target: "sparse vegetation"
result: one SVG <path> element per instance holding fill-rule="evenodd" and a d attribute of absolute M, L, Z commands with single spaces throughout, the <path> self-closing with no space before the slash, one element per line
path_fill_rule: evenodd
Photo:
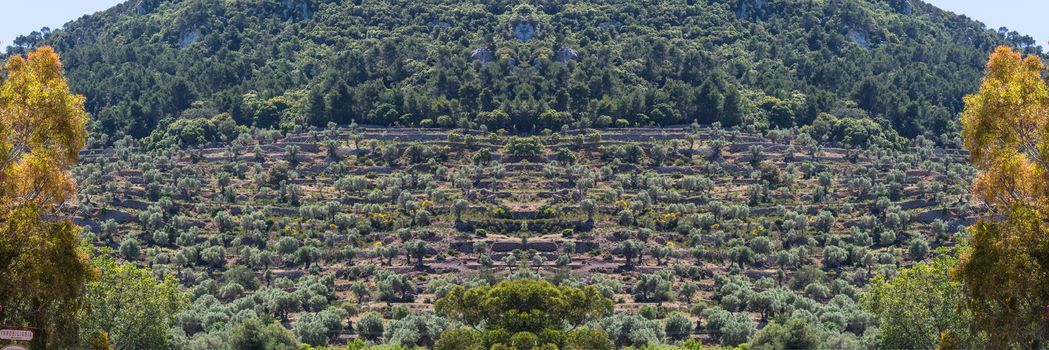
<path fill-rule="evenodd" d="M 195 162 L 186 152 L 136 149 L 114 153 L 89 149 L 75 171 L 84 204 L 71 214 L 83 219 L 96 244 L 118 245 L 120 256 L 150 264 L 156 273 L 175 275 L 195 302 L 178 316 L 183 342 L 198 342 L 225 332 L 202 324 L 239 324 L 238 310 L 251 309 L 257 317 L 272 317 L 276 322 L 239 326 L 257 329 L 284 326 L 299 342 L 318 345 L 353 336 L 372 343 L 442 346 L 499 333 L 491 322 L 483 333 L 453 332 L 441 343 L 444 322 L 466 321 L 433 305 L 464 288 L 498 288 L 500 281 L 545 280 L 560 288 L 593 286 L 593 291 L 613 302 L 618 313 L 588 319 L 576 328 L 599 330 L 617 345 L 682 344 L 692 338 L 731 346 L 757 339 L 762 344 L 809 341 L 783 338 L 787 330 L 801 329 L 833 336 L 844 344 L 874 344 L 865 334 L 878 313 L 860 303 L 860 295 L 875 274 L 888 277 L 955 244 L 954 233 L 972 212 L 965 185 L 974 174 L 957 151 L 937 148 L 922 139 L 893 148 L 858 148 L 852 160 L 833 143 L 822 146 L 816 159 L 798 130 L 764 134 L 739 133 L 732 142 L 728 130 L 701 127 L 676 129 L 634 129 L 576 134 L 595 142 L 577 143 L 572 133 L 525 137 L 414 129 L 337 129 L 314 139 L 312 131 L 262 140 L 262 133 L 246 132 L 246 149 L 267 145 L 239 155 L 232 163 L 220 152 L 207 152 Z M 651 144 L 686 144 L 689 136 L 699 145 L 719 144 L 723 153 L 715 160 L 668 146 L 653 159 Z M 351 157 L 330 158 L 329 141 L 354 136 L 375 148 Z M 177 182 L 190 177 L 203 184 L 192 198 L 180 193 Z M 533 341 L 516 328 L 490 344 Z M 537 329 L 528 330 L 541 343 L 566 344 Z M 409 149 L 441 151 L 440 158 L 416 158 Z M 919 183 L 937 182 L 956 190 L 933 193 Z M 491 161 L 478 163 L 474 149 L 491 149 Z M 147 172 L 158 190 L 156 200 L 146 196 Z M 874 180 L 860 192 L 847 183 L 858 178 Z M 243 176 L 220 176 L 238 164 L 245 164 Z M 557 159 L 564 148 L 579 156 L 571 163 Z M 287 157 L 288 144 L 295 144 L 297 164 Z M 280 199 L 297 186 L 296 202 Z M 787 161 L 785 144 L 795 148 L 795 157 Z M 753 186 L 760 186 L 762 200 L 754 201 Z M 769 320 L 777 320 L 776 328 L 761 332 Z M 406 305 L 411 320 L 395 309 Z M 639 307 L 645 317 L 632 319 Z M 281 181 L 271 181 L 278 167 Z"/>

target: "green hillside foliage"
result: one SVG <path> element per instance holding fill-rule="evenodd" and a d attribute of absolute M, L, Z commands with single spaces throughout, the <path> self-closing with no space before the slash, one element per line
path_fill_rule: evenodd
<path fill-rule="evenodd" d="M 641 2 L 624 0 L 465 1 L 255 0 L 131 0 L 106 11 L 80 19 L 54 31 L 47 30 L 19 38 L 7 52 L 18 53 L 38 44 L 52 44 L 61 52 L 74 90 L 87 96 L 97 136 L 125 134 L 181 144 L 218 141 L 228 134 L 217 130 L 228 114 L 239 126 L 293 129 L 296 125 L 361 124 L 432 126 L 467 126 L 524 131 L 570 127 L 689 124 L 753 125 L 758 128 L 812 125 L 822 112 L 857 125 L 873 126 L 869 133 L 932 136 L 958 130 L 954 118 L 963 106 L 960 97 L 975 90 L 989 51 L 1002 42 L 1040 53 L 1033 39 L 1003 30 L 993 31 L 965 17 L 953 15 L 917 0 L 678 0 Z M 850 141 L 840 132 L 826 135 L 830 141 Z"/>

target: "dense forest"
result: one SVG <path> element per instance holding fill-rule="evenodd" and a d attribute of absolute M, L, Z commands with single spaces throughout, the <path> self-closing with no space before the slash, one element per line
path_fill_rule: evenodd
<path fill-rule="evenodd" d="M 73 90 L 86 96 L 96 140 L 108 143 L 127 135 L 150 138 L 153 143 L 195 145 L 228 137 L 233 123 L 248 127 L 292 129 L 299 125 L 360 124 L 418 126 L 468 126 L 524 132 L 563 127 L 702 124 L 751 125 L 759 129 L 811 125 L 825 112 L 823 139 L 860 143 L 921 135 L 931 139 L 960 130 L 955 118 L 962 108 L 961 96 L 975 90 L 988 54 L 996 44 L 1009 44 L 1029 52 L 1042 52 L 1032 39 L 1004 29 L 995 31 L 963 16 L 954 15 L 917 0 L 812 1 L 808 0 L 524 1 L 173 0 L 132 0 L 51 31 L 47 29 L 18 38 L 7 54 L 20 53 L 44 43 L 61 52 Z"/>

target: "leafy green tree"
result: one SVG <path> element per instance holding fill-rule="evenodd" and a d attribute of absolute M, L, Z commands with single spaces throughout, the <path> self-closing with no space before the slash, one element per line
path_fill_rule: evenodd
<path fill-rule="evenodd" d="M 232 349 L 287 350 L 298 349 L 298 344 L 290 332 L 279 324 L 271 322 L 267 323 L 257 318 L 253 318 L 244 321 L 234 326 L 229 332 L 227 336 L 229 345 Z"/>
<path fill-rule="evenodd" d="M 563 323 L 576 326 L 611 312 L 612 302 L 591 286 L 582 289 L 564 286 L 555 286 L 545 281 L 524 280 L 503 281 L 493 286 L 482 286 L 468 289 L 461 287 L 456 287 L 443 298 L 436 302 L 437 312 L 450 318 L 475 327 L 483 325 L 488 329 L 501 329 L 513 334 L 520 332 L 529 332 L 537 334 L 548 329 L 560 329 Z"/>
<path fill-rule="evenodd" d="M 629 315 L 621 313 L 603 318 L 598 323 L 599 327 L 605 331 L 614 341 L 617 346 L 630 346 L 641 347 L 645 345 L 655 345 L 660 343 L 664 337 L 664 331 L 657 323 L 637 315 Z"/>
<path fill-rule="evenodd" d="M 588 221 L 593 221 L 594 216 L 597 212 L 598 207 L 595 201 L 591 199 L 585 199 L 580 202 L 580 209 L 584 211 L 587 215 Z"/>
<path fill-rule="evenodd" d="M 686 338 L 692 334 L 692 322 L 687 318 L 679 313 L 672 313 L 667 319 L 664 328 L 665 333 L 670 340 L 678 340 Z"/>
<path fill-rule="evenodd" d="M 386 259 L 384 262 L 385 265 L 391 265 L 393 260 L 398 254 L 398 249 L 392 246 L 384 246 L 376 249 L 376 253 L 380 256 Z"/>
<path fill-rule="evenodd" d="M 505 149 L 508 154 L 516 157 L 525 158 L 533 158 L 542 155 L 544 150 L 541 140 L 536 137 L 520 137 L 512 136 L 507 142 Z"/>
<path fill-rule="evenodd" d="M 350 290 L 355 296 L 358 304 L 363 304 L 365 300 L 369 299 L 372 295 L 372 291 L 368 285 L 361 281 L 355 281 L 350 285 Z"/>
<path fill-rule="evenodd" d="M 121 242 L 119 249 L 121 256 L 125 259 L 131 261 L 138 260 L 141 249 L 140 243 L 137 239 L 133 238 L 128 238 Z"/>
<path fill-rule="evenodd" d="M 456 222 L 461 222 L 462 214 L 466 212 L 469 208 L 469 203 L 462 199 L 457 199 L 452 204 L 451 208 L 455 217 Z"/>
<path fill-rule="evenodd" d="M 665 260 L 672 254 L 673 250 L 671 247 L 665 246 L 654 246 L 649 249 L 650 254 L 656 259 L 658 265 L 662 266 L 665 265 Z"/>
<path fill-rule="evenodd" d="M 908 246 L 908 253 L 911 259 L 916 260 L 921 260 L 925 258 L 929 253 L 929 247 L 928 243 L 924 240 L 920 238 L 915 238 L 911 240 Z"/>
<path fill-rule="evenodd" d="M 424 258 L 426 257 L 428 249 L 428 244 L 424 241 L 416 239 L 405 243 L 405 247 L 407 255 L 411 258 L 415 258 L 416 266 L 421 269 L 424 265 Z"/>
<path fill-rule="evenodd" d="M 434 346 L 434 350 L 485 350 L 484 341 L 480 332 L 474 330 L 464 329 L 454 329 L 443 332 Z"/>
<path fill-rule="evenodd" d="M 508 345 L 515 349 L 531 349 L 538 348 L 540 344 L 539 337 L 533 333 L 529 332 L 517 332 L 511 336 L 510 340 Z"/>
<path fill-rule="evenodd" d="M 389 302 L 397 301 L 402 302 L 412 301 L 414 299 L 415 287 L 409 276 L 390 272 L 388 272 L 379 277 L 378 284 L 380 299 Z"/>
<path fill-rule="evenodd" d="M 168 331 L 174 320 L 177 313 L 188 305 L 188 296 L 180 289 L 178 281 L 172 276 L 168 275 L 161 279 L 155 278 L 149 269 L 140 268 L 131 263 L 119 262 L 104 251 L 93 259 L 93 263 L 100 271 L 98 280 L 88 283 L 84 298 L 86 306 L 81 314 L 81 339 L 87 341 L 97 335 L 104 334 L 112 348 L 117 349 L 168 348 L 173 346 Z"/>
<path fill-rule="evenodd" d="M 280 318 L 283 321 L 287 321 L 289 313 L 300 310 L 302 306 L 301 301 L 297 295 L 283 290 L 271 288 L 266 288 L 256 293 L 261 300 L 264 308 L 269 312 Z"/>
<path fill-rule="evenodd" d="M 756 326 L 746 313 L 731 313 L 720 308 L 708 308 L 703 311 L 703 316 L 706 321 L 706 329 L 714 334 L 721 345 L 729 345 L 733 346 L 747 342 L 756 330 Z"/>
<path fill-rule="evenodd" d="M 433 347 L 439 337 L 444 331 L 448 329 L 449 323 L 445 318 L 432 314 L 423 314 L 419 315 L 411 315 L 396 321 L 391 322 L 385 332 L 385 341 L 392 344 L 398 344 L 406 346 L 420 346 Z"/>
<path fill-rule="evenodd" d="M 940 342 L 947 341 L 961 347 L 979 347 L 979 343 L 971 335 L 968 328 L 973 316 L 959 309 L 964 299 L 962 283 L 951 279 L 950 270 L 957 264 L 957 257 L 940 251 L 941 255 L 928 262 L 920 263 L 901 271 L 891 280 L 880 274 L 871 280 L 871 288 L 861 296 L 862 305 L 874 315 L 879 324 L 878 340 L 882 346 L 889 348 L 932 348 L 949 345 Z"/>
<path fill-rule="evenodd" d="M 804 319 L 800 318 L 792 318 L 783 323 L 774 322 L 767 325 L 757 333 L 751 343 L 753 349 L 772 350 L 805 349 L 817 349 L 821 344 L 821 335 L 817 327 L 810 324 Z"/>
<path fill-rule="evenodd" d="M 292 330 L 299 339 L 305 343 L 313 345 L 321 345 L 326 344 L 329 340 L 331 335 L 341 330 L 341 314 L 337 313 L 333 313 L 326 310 L 319 313 L 306 313 L 300 316 L 293 325 Z"/>
<path fill-rule="evenodd" d="M 615 345 L 606 332 L 598 329 L 578 329 L 568 333 L 566 339 L 566 344 L 565 349 L 572 350 L 610 350 L 615 349 Z"/>
<path fill-rule="evenodd" d="M 653 301 L 662 302 L 670 299 L 671 280 L 666 274 L 660 273 L 653 273 L 651 274 L 644 274 L 639 277 L 634 285 L 633 292 L 636 300 L 642 302 Z"/>
<path fill-rule="evenodd" d="M 360 319 L 357 324 L 357 333 L 361 335 L 362 338 L 370 340 L 375 340 L 381 338 L 384 332 L 384 324 L 381 317 L 375 313 L 369 313 L 369 314 Z"/>
<path fill-rule="evenodd" d="M 635 257 L 639 257 L 643 254 L 644 244 L 639 241 L 631 239 L 632 240 L 627 240 L 621 243 L 619 247 L 620 253 L 624 257 L 625 261 L 625 267 L 630 270 L 635 265 L 633 261 Z"/>

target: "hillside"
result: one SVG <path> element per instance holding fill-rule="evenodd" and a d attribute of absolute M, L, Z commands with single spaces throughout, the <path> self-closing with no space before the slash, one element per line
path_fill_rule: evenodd
<path fill-rule="evenodd" d="M 955 117 L 962 107 L 961 97 L 975 89 L 989 50 L 1002 42 L 1040 52 L 1029 37 L 993 31 L 965 17 L 955 16 L 917 0 L 794 0 L 544 1 L 522 2 L 511 1 L 187 0 L 131 0 L 98 14 L 84 17 L 55 31 L 22 38 L 11 54 L 45 42 L 61 51 L 73 89 L 87 96 L 97 141 L 113 141 L 103 135 L 151 136 L 151 145 L 192 145 L 219 140 L 230 120 L 242 126 L 294 128 L 305 123 L 316 125 L 360 123 L 378 125 L 471 126 L 524 131 L 570 126 L 710 124 L 782 127 L 812 125 L 824 111 L 827 141 L 899 145 L 896 135 L 934 138 L 958 131 Z"/>
<path fill-rule="evenodd" d="M 1049 171 L 1049 96 L 1042 50 L 1029 37 L 953 15 L 917 0 L 570 0 L 566 1 L 344 0 L 132 0 L 65 25 L 18 38 L 0 75 L 0 282 L 0 320 L 12 343 L 32 348 L 191 349 L 505 350 L 890 349 L 1042 348 L 1048 343 Z"/>
<path fill-rule="evenodd" d="M 143 151 L 133 139 L 118 141 L 115 148 L 86 150 L 76 171 L 81 201 L 70 213 L 85 229 L 84 238 L 98 246 L 111 247 L 121 258 L 151 267 L 156 275 L 175 275 L 194 302 L 179 313 L 170 333 L 177 348 L 216 348 L 242 333 L 249 319 L 275 320 L 302 341 L 314 345 L 343 343 L 356 339 L 389 344 L 432 345 L 437 333 L 455 326 L 431 314 L 435 302 L 457 285 L 476 286 L 507 280 L 543 279 L 565 286 L 592 285 L 615 302 L 616 315 L 590 321 L 586 326 L 605 330 L 618 345 L 671 344 L 686 339 L 727 346 L 789 338 L 776 332 L 788 318 L 803 320 L 793 335 L 817 337 L 819 348 L 852 349 L 876 348 L 903 339 L 910 349 L 937 343 L 938 329 L 901 332 L 862 297 L 875 275 L 889 276 L 954 246 L 982 209 L 968 204 L 973 169 L 964 163 L 965 152 L 937 148 L 923 139 L 901 151 L 824 148 L 807 135 L 785 132 L 754 134 L 717 128 L 633 129 L 558 133 L 531 138 L 460 131 L 334 128 L 288 135 L 262 130 L 223 147 L 174 152 Z"/>

